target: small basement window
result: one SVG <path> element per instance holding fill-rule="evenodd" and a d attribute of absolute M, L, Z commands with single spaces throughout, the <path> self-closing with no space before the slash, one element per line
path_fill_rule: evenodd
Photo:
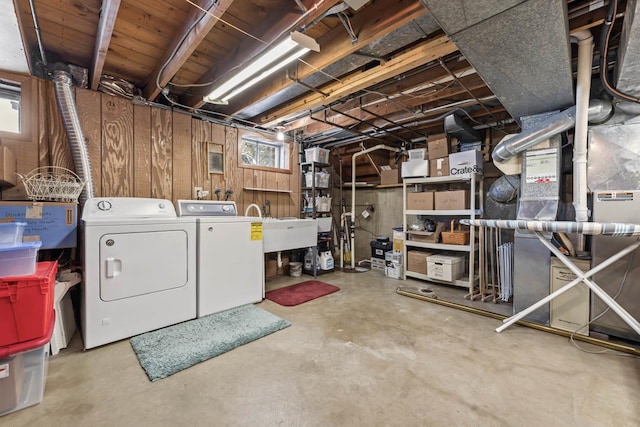
<path fill-rule="evenodd" d="M 290 167 L 289 162 L 289 143 L 271 139 L 263 135 L 251 134 L 245 134 L 241 136 L 240 147 L 240 151 L 241 155 L 240 160 L 241 166 L 246 167 L 271 170 L 276 169 L 289 171 Z"/>
<path fill-rule="evenodd" d="M 0 79 L 0 132 L 18 133 L 17 134 L 21 133 L 21 84 L 2 79 Z"/>

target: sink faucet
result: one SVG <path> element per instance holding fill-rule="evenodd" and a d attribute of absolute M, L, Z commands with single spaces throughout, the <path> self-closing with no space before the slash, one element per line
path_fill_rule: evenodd
<path fill-rule="evenodd" d="M 253 207 L 257 210 L 258 214 L 258 217 L 262 218 L 262 213 L 260 207 L 256 204 L 252 203 L 246 208 L 244 216 L 248 216 L 248 214 L 249 210 Z"/>

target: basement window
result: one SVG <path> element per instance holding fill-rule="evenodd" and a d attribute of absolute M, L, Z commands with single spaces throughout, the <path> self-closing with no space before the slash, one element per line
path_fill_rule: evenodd
<path fill-rule="evenodd" d="M 21 133 L 21 84 L 2 79 L 0 79 L 0 132 L 16 133 L 17 134 Z"/>
<path fill-rule="evenodd" d="M 250 133 L 246 133 L 241 136 L 240 141 L 240 163 L 242 167 L 246 167 L 269 170 L 284 170 L 289 171 L 289 143 L 276 140 L 262 135 Z"/>

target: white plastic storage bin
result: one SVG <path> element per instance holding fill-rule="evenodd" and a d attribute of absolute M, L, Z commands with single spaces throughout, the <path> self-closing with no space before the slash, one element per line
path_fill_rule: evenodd
<path fill-rule="evenodd" d="M 41 240 L 36 242 L 29 242 L 21 243 L 15 246 L 5 247 L 0 247 L 0 277 L 26 276 L 34 274 L 36 269 L 36 262 L 38 250 L 42 244 Z"/>
<path fill-rule="evenodd" d="M 460 278 L 464 273 L 464 256 L 443 255 L 439 254 L 426 257 L 427 263 L 427 277 L 448 282 L 453 282 Z"/>
<path fill-rule="evenodd" d="M 27 223 L 21 222 L 10 222 L 8 223 L 0 223 L 0 247 L 6 247 L 15 246 L 22 243 L 23 234 Z"/>
<path fill-rule="evenodd" d="M 329 162 L 329 149 L 324 149 L 317 147 L 313 147 L 315 148 L 305 149 L 305 162 L 314 162 L 325 163 L 325 164 Z"/>
<path fill-rule="evenodd" d="M 2 401 L 7 395 L 7 403 L 11 403 L 8 398 L 15 396 L 15 405 L 9 408 L 0 406 L 0 416 L 40 403 L 43 398 L 47 375 L 48 363 L 48 344 L 37 348 L 20 353 L 8 359 L 0 359 L 0 367 L 6 364 L 9 368 L 14 367 L 13 372 L 9 371 L 9 376 L 0 379 L 0 399 L 0 405 Z M 16 363 L 16 358 L 20 361 Z"/>

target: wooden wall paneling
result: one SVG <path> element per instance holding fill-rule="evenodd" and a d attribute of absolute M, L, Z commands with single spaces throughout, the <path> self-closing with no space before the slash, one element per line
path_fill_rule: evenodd
<path fill-rule="evenodd" d="M 37 139 L 39 158 L 37 166 L 41 167 L 51 165 L 50 146 L 50 138 L 48 118 L 47 107 L 48 109 L 48 92 L 46 89 L 46 81 L 35 78 L 31 80 L 35 82 L 36 88 L 32 97 L 32 102 L 36 103 L 36 107 L 37 121 L 35 118 L 31 121 L 37 123 L 37 129 L 32 132 L 32 135 L 37 135 Z"/>
<path fill-rule="evenodd" d="M 172 165 L 173 148 L 172 123 L 172 112 L 166 109 L 157 107 L 153 107 L 151 111 L 151 184 L 152 197 L 168 199 L 172 199 L 173 170 Z"/>
<path fill-rule="evenodd" d="M 266 188 L 266 176 L 267 172 L 260 170 L 255 170 L 254 184 L 255 182 L 254 188 Z M 253 203 L 257 204 L 262 211 L 262 208 L 265 204 L 267 194 L 263 191 L 255 191 L 254 197 L 254 201 Z M 252 215 L 257 215 L 257 213 L 253 213 Z"/>
<path fill-rule="evenodd" d="M 239 168 L 239 169 L 243 175 L 242 184 L 240 186 L 240 190 L 243 194 L 243 205 L 240 211 L 243 213 L 247 206 L 248 206 L 256 201 L 256 191 L 252 190 L 245 190 L 241 187 L 248 187 L 257 188 L 255 170 L 248 168 Z"/>
<path fill-rule="evenodd" d="M 54 85 L 52 81 L 47 81 L 46 84 L 47 97 L 46 95 L 47 105 L 47 110 L 50 138 L 50 149 L 51 165 L 56 166 L 63 167 L 73 171 L 74 167 L 67 135 L 59 110 L 55 94 Z"/>
<path fill-rule="evenodd" d="M 204 189 L 212 187 L 210 176 L 208 172 L 208 143 L 211 139 L 212 135 L 212 127 L 211 123 L 203 120 L 192 118 L 191 151 L 191 192 L 194 186 L 202 187 Z M 209 198 L 213 196 L 212 191 Z M 190 199 L 194 196 L 191 194 Z M 224 194 L 224 187 L 222 191 Z"/>
<path fill-rule="evenodd" d="M 233 193 L 232 199 L 236 201 L 240 213 L 243 214 L 245 208 L 244 204 L 243 185 L 243 168 L 238 168 L 238 132 L 237 128 L 229 127 L 225 127 L 225 156 L 228 161 L 225 170 L 225 189 L 223 189 L 223 193 L 228 188 L 232 189 Z"/>
<path fill-rule="evenodd" d="M 101 134 L 102 130 L 101 121 L 101 93 L 80 88 L 76 88 L 76 102 L 79 119 L 87 149 L 90 163 L 95 196 L 99 198 L 102 194 L 102 184 L 101 180 L 102 174 L 102 145 Z"/>
<path fill-rule="evenodd" d="M 277 193 L 277 217 L 284 217 L 297 216 L 290 213 L 291 199 L 291 193 Z M 290 174 L 278 173 L 276 176 L 277 185 L 276 188 L 283 190 L 290 190 Z M 276 216 L 273 212 L 272 210 L 272 215 Z"/>
<path fill-rule="evenodd" d="M 102 150 L 103 154 L 102 181 L 102 195 L 108 197 L 133 197 L 133 104 L 128 100 L 112 96 L 103 95 L 101 99 L 102 109 Z"/>
<path fill-rule="evenodd" d="M 134 176 L 133 187 L 133 193 L 134 197 L 144 197 L 148 198 L 152 197 L 151 184 L 151 107 L 140 105 L 133 105 L 134 120 L 133 137 L 133 172 Z"/>
<path fill-rule="evenodd" d="M 225 145 L 226 135 L 225 126 L 216 124 L 212 124 L 212 136 L 209 142 L 222 145 L 224 150 L 224 174 L 210 174 L 211 185 L 210 190 L 211 193 L 210 198 L 215 200 L 214 190 L 218 187 L 221 191 L 221 198 L 224 198 L 224 192 L 226 188 L 225 176 L 230 168 L 235 168 L 237 163 L 236 159 L 231 159 L 227 153 Z M 208 164 L 208 160 L 204 162 Z"/>
<path fill-rule="evenodd" d="M 174 206 L 178 199 L 191 199 L 191 192 L 191 135 L 192 131 L 191 126 L 191 116 L 179 113 L 173 113 L 173 181 L 172 185 L 173 191 L 173 198 Z"/>
<path fill-rule="evenodd" d="M 278 197 L 279 193 L 270 192 L 265 194 L 265 205 L 268 200 L 271 207 L 268 208 L 272 217 L 278 217 Z M 278 185 L 277 178 L 279 174 L 275 172 L 266 172 L 266 180 L 265 187 L 271 189 L 277 189 Z"/>
<path fill-rule="evenodd" d="M 301 195 L 300 191 L 301 183 L 301 178 L 299 160 L 299 143 L 291 143 L 290 160 L 291 172 L 290 179 L 290 186 L 289 188 L 292 192 L 290 202 L 290 216 L 300 216 L 300 205 Z"/>

